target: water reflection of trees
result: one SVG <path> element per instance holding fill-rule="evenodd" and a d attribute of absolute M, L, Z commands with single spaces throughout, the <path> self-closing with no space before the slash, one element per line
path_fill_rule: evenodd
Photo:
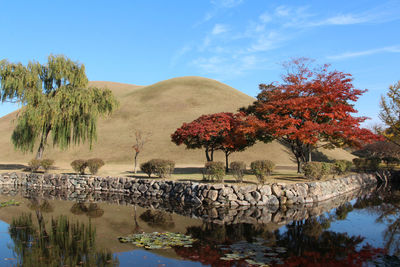
<path fill-rule="evenodd" d="M 368 245 L 360 246 L 365 238 L 358 236 L 352 236 L 346 233 L 340 233 L 329 231 L 332 221 L 344 219 L 353 208 L 351 205 L 345 204 L 336 210 L 336 214 L 329 214 L 325 216 L 313 217 L 300 221 L 295 221 L 286 225 L 286 229 L 276 230 L 272 230 L 269 225 L 257 224 L 240 224 L 222 225 L 209 223 L 205 223 L 201 226 L 191 227 L 187 227 L 187 233 L 201 241 L 192 249 L 186 248 L 175 248 L 177 254 L 187 259 L 198 261 L 215 266 L 230 266 L 244 264 L 244 262 L 238 262 L 224 261 L 220 259 L 227 253 L 234 253 L 234 249 L 230 252 L 225 250 L 221 251 L 221 245 L 231 245 L 244 240 L 251 243 L 261 239 L 263 248 L 286 248 L 285 252 L 279 255 L 285 266 L 316 266 L 315 264 L 321 264 L 317 266 L 360 266 L 368 261 L 383 253 L 383 249 L 374 248 Z"/>
<path fill-rule="evenodd" d="M 78 203 L 80 202 L 73 204 L 70 210 L 72 214 L 79 215 L 86 214 L 88 217 L 93 218 L 98 218 L 104 215 L 104 210 L 99 207 L 98 204 L 94 203 L 90 203 L 89 205 L 83 204 L 85 203 Z"/>
<path fill-rule="evenodd" d="M 400 184 L 393 184 L 390 186 L 387 185 L 380 188 L 375 194 L 357 199 L 357 200 L 353 206 L 356 209 L 365 209 L 368 211 L 378 215 L 376 222 L 380 223 L 384 223 L 388 225 L 384 232 L 385 249 L 391 252 L 395 255 L 400 256 Z"/>
<path fill-rule="evenodd" d="M 91 223 L 85 224 L 77 222 L 72 222 L 65 216 L 61 216 L 55 219 L 52 218 L 50 223 L 47 227 L 43 217 L 36 216 L 37 222 L 36 224 L 32 218 L 32 214 L 22 214 L 21 216 L 14 218 L 9 228 L 9 232 L 13 243 L 12 248 L 17 259 L 17 266 L 118 266 L 118 259 L 113 257 L 112 252 L 96 251 L 95 240 L 95 236 L 96 232 Z"/>
<path fill-rule="evenodd" d="M 158 227 L 164 230 L 168 230 L 174 227 L 175 225 L 171 214 L 163 211 L 155 210 L 148 209 L 139 216 L 141 220 L 142 220 L 147 223 L 150 227 Z"/>

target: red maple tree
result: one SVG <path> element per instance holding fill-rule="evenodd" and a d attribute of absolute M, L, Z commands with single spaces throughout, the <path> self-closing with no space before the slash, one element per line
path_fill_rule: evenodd
<path fill-rule="evenodd" d="M 329 65 L 324 65 L 318 68 L 311 69 L 310 59 L 300 58 L 291 61 L 285 65 L 287 72 L 283 77 L 283 83 L 269 84 L 260 84 L 261 91 L 253 105 L 243 110 L 249 114 L 254 114 L 265 122 L 264 132 L 266 136 L 270 135 L 289 146 L 297 162 L 299 172 L 301 172 L 301 164 L 309 159 L 312 150 L 319 146 L 329 148 L 349 146 L 354 147 L 359 147 L 364 143 L 375 141 L 381 138 L 366 129 L 360 128 L 360 124 L 368 118 L 364 117 L 355 117 L 351 115 L 357 112 L 352 103 L 356 101 L 366 90 L 355 89 L 352 83 L 352 78 L 350 74 L 337 71 L 328 71 Z"/>
<path fill-rule="evenodd" d="M 257 132 L 264 123 L 260 121 L 253 115 L 245 116 L 243 112 L 236 114 L 225 112 L 207 115 L 203 115 L 189 123 L 185 123 L 171 135 L 172 142 L 178 145 L 185 144 L 187 149 L 195 149 L 204 148 L 207 161 L 213 161 L 214 150 L 222 150 L 225 154 L 226 162 L 226 166 L 228 169 L 228 156 L 234 152 L 242 151 L 256 142 L 256 137 Z"/>

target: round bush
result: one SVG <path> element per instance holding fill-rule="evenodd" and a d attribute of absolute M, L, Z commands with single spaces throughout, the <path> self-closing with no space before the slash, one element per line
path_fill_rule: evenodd
<path fill-rule="evenodd" d="M 155 172 L 154 167 L 150 162 L 145 162 L 144 164 L 143 162 L 140 166 L 141 171 L 147 174 L 149 178 L 150 176 L 151 178 L 151 175 Z"/>
<path fill-rule="evenodd" d="M 256 177 L 259 183 L 265 183 L 268 176 L 270 176 L 275 167 L 275 165 L 272 161 L 268 160 L 258 160 L 251 162 L 251 163 L 250 167 L 253 173 Z"/>
<path fill-rule="evenodd" d="M 243 182 L 243 180 L 244 174 L 246 170 L 246 166 L 245 162 L 241 161 L 235 161 L 230 163 L 230 168 L 232 172 L 232 176 L 233 175 L 237 182 Z"/>
<path fill-rule="evenodd" d="M 79 173 L 79 174 L 83 175 L 85 174 L 85 170 L 87 166 L 87 162 L 85 160 L 79 159 L 77 160 L 73 160 L 75 161 L 71 162 L 71 166 L 75 172 Z"/>
<path fill-rule="evenodd" d="M 46 173 L 54 164 L 54 160 L 50 159 L 43 159 L 40 164 L 41 166 L 45 171 Z"/>
<path fill-rule="evenodd" d="M 309 179 L 315 180 L 316 179 L 320 179 L 325 176 L 330 174 L 333 167 L 334 166 L 330 163 L 324 162 L 307 162 L 302 165 L 302 169 L 305 177 Z"/>
<path fill-rule="evenodd" d="M 32 172 L 37 172 L 41 165 L 41 161 L 37 159 L 31 159 L 33 160 L 29 161 L 28 166 L 29 170 Z"/>
<path fill-rule="evenodd" d="M 150 169 L 151 169 L 153 173 L 157 174 L 158 177 L 163 178 L 170 177 L 172 174 L 174 170 L 175 166 L 175 162 L 171 160 L 157 159 L 153 159 L 148 162 L 150 165 Z"/>
<path fill-rule="evenodd" d="M 352 166 L 352 162 L 345 160 L 336 160 L 333 165 L 333 172 L 336 174 L 341 175 L 346 173 L 350 171 Z"/>
<path fill-rule="evenodd" d="M 87 160 L 87 165 L 89 169 L 89 170 L 93 175 L 97 174 L 99 169 L 106 164 L 104 162 L 102 159 L 96 158 L 91 159 Z"/>
<path fill-rule="evenodd" d="M 205 180 L 212 181 L 222 182 L 225 174 L 225 166 L 223 162 L 218 161 L 216 162 L 207 162 L 205 163 L 205 167 L 203 175 L 203 177 Z"/>

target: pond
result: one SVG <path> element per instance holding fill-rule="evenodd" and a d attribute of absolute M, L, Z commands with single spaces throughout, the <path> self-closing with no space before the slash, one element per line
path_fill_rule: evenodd
<path fill-rule="evenodd" d="M 165 202 L 161 199 L 136 199 L 129 196 L 83 192 L 72 192 L 9 187 L 0 187 L 0 202 L 5 203 L 0 209 L 0 266 L 325 266 L 400 266 L 400 187 L 396 185 L 381 185 L 376 187 L 353 192 L 331 200 L 316 204 L 270 209 L 266 207 L 214 208 L 181 206 L 177 203 Z"/>

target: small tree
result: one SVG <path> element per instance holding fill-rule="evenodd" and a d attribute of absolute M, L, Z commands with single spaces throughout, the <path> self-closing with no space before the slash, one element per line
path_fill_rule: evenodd
<path fill-rule="evenodd" d="M 329 148 L 349 146 L 359 148 L 362 144 L 378 140 L 381 138 L 366 129 L 360 128 L 360 124 L 367 119 L 363 117 L 353 117 L 352 113 L 357 113 L 352 102 L 357 101 L 358 97 L 366 91 L 355 89 L 352 83 L 351 75 L 336 71 L 328 71 L 328 64 L 315 69 L 310 68 L 310 59 L 299 58 L 286 64 L 287 73 L 283 77 L 283 83 L 269 84 L 260 84 L 261 91 L 253 105 L 243 110 L 248 114 L 253 114 L 265 122 L 264 133 L 259 139 L 263 140 L 265 136 L 271 135 L 289 147 L 296 160 L 299 174 L 301 170 L 301 165 L 308 160 L 312 149 L 322 146 Z"/>
<path fill-rule="evenodd" d="M 229 167 L 229 156 L 234 152 L 242 151 L 256 142 L 256 136 L 263 123 L 254 116 L 247 116 L 243 113 L 234 114 L 232 113 L 224 112 L 208 115 L 204 115 L 195 120 L 190 123 L 185 123 L 172 134 L 171 139 L 177 145 L 185 144 L 187 149 L 193 149 L 204 148 L 207 161 L 213 161 L 213 155 L 215 150 L 222 150 L 225 154 L 226 163 L 225 166 L 227 172 Z"/>
<path fill-rule="evenodd" d="M 144 132 L 140 130 L 135 130 L 135 143 L 132 147 L 134 150 L 135 155 L 134 156 L 134 172 L 136 175 L 137 171 L 137 165 L 139 153 L 143 151 L 144 145 L 150 140 L 151 134 L 149 133 Z"/>

